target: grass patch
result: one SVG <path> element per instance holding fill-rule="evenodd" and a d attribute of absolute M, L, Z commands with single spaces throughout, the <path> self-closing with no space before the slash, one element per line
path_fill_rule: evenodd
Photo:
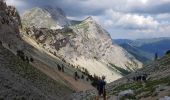
<path fill-rule="evenodd" d="M 113 89 L 113 93 L 111 94 L 115 94 L 121 91 L 128 90 L 129 89 L 134 90 L 138 89 L 142 87 L 142 84 L 140 83 L 129 83 L 125 84 L 118 86 L 117 87 Z"/>
<path fill-rule="evenodd" d="M 77 24 L 73 26 L 72 27 L 76 29 L 83 29 L 86 33 L 88 30 L 89 26 L 87 22 L 82 22 L 79 24 Z"/>
<path fill-rule="evenodd" d="M 163 78 L 155 80 L 148 80 L 143 87 L 143 83 L 137 82 L 123 84 L 119 86 L 115 87 L 114 88 L 111 93 L 108 94 L 111 95 L 115 95 L 122 91 L 128 90 L 129 89 L 134 90 L 135 94 L 135 97 L 139 98 L 137 99 L 141 98 L 145 98 L 151 96 L 153 97 L 158 95 L 159 94 L 155 92 L 156 90 L 156 86 L 161 84 L 165 84 L 169 85 L 170 83 L 170 77 L 165 77 L 167 78 Z M 141 95 L 140 95 L 141 93 L 145 93 Z M 123 99 L 122 99 L 120 100 L 125 100 Z M 134 100 L 133 98 L 132 100 Z"/>
<path fill-rule="evenodd" d="M 120 67 L 114 66 L 116 65 L 111 64 L 112 66 L 113 67 L 121 73 L 119 74 L 122 74 L 124 76 L 129 74 L 132 73 Z"/>
<path fill-rule="evenodd" d="M 162 78 L 157 80 L 151 80 L 146 82 L 146 88 L 148 88 L 161 84 L 169 84 L 170 80 L 170 77 L 164 77 L 166 78 Z"/>

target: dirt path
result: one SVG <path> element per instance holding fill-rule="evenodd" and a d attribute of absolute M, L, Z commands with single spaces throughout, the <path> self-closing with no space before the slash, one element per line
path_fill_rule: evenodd
<path fill-rule="evenodd" d="M 53 68 L 48 66 L 37 60 L 35 60 L 34 63 L 31 64 L 36 67 L 36 68 L 40 70 L 47 75 L 53 79 L 57 81 L 62 80 L 63 82 L 74 90 L 78 92 L 79 91 L 84 91 L 92 89 L 94 89 L 94 87 L 93 87 L 89 84 L 84 83 L 84 82 L 79 80 L 77 81 L 72 77 L 74 76 L 70 76 L 65 73 L 58 71 L 57 68 Z"/>

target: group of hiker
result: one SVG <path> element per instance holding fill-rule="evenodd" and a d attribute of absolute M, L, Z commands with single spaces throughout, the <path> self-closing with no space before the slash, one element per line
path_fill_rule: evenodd
<path fill-rule="evenodd" d="M 106 86 L 105 78 L 103 75 L 102 78 L 98 80 L 97 91 L 98 89 L 98 95 L 96 99 L 97 100 L 99 100 L 100 96 L 101 97 L 104 99 L 102 100 L 106 100 L 106 95 L 105 84 Z M 136 75 L 133 77 L 133 81 L 140 82 L 146 82 L 148 78 L 148 74 L 138 74 L 140 75 Z"/>
<path fill-rule="evenodd" d="M 141 81 L 146 82 L 148 75 L 146 74 L 140 74 L 142 75 L 138 75 L 133 77 L 133 81 L 139 82 L 143 82 Z"/>

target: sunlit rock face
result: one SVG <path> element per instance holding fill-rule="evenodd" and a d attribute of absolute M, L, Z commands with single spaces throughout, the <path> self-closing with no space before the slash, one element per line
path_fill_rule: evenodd
<path fill-rule="evenodd" d="M 58 8 L 54 8 L 49 6 L 45 6 L 40 8 L 38 7 L 34 8 L 25 12 L 22 16 L 23 21 L 22 19 L 22 21 L 23 25 L 28 26 L 34 26 L 38 28 L 43 28 L 56 29 L 60 29 L 64 27 L 64 26 L 68 26 L 70 23 L 68 19 L 66 18 L 65 13 L 61 10 L 63 9 Z"/>
<path fill-rule="evenodd" d="M 91 75 L 95 75 L 100 76 L 105 75 L 107 80 L 105 81 L 110 82 L 119 78 L 121 78 L 124 73 L 123 71 L 128 71 L 130 72 L 142 67 L 142 64 L 138 61 L 135 58 L 122 48 L 116 44 L 112 43 L 112 40 L 108 32 L 101 27 L 92 17 L 89 17 L 79 23 L 72 25 L 68 24 L 66 20 L 58 20 L 58 16 L 62 17 L 62 13 L 54 18 L 51 17 L 50 13 L 54 11 L 55 13 L 55 10 L 51 9 L 53 8 L 46 10 L 39 8 L 33 8 L 33 10 L 27 11 L 25 13 L 30 15 L 28 19 L 26 15 L 25 14 L 22 18 L 23 25 L 24 27 L 21 34 L 25 34 L 28 38 L 30 38 L 36 42 L 42 48 L 70 64 L 75 66 L 81 69 L 82 68 L 86 68 L 89 72 Z M 58 25 L 63 27 L 59 29 L 49 29 L 52 27 L 47 25 L 57 26 Z M 53 23 L 51 22 L 56 22 L 65 23 L 65 26 L 60 25 L 57 23 Z M 46 16 L 47 20 L 43 18 Z M 29 22 L 26 25 L 25 22 Z M 41 17 L 39 16 L 42 15 Z M 119 67 L 114 67 L 117 66 Z"/>

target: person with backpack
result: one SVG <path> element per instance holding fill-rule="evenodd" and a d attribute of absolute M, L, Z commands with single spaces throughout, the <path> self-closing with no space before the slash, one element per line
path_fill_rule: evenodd
<path fill-rule="evenodd" d="M 77 82 L 78 75 L 77 71 L 75 72 L 74 73 L 74 78 Z"/>
<path fill-rule="evenodd" d="M 105 80 L 105 76 L 102 76 L 102 79 L 99 79 L 98 82 L 98 88 L 97 86 L 98 91 L 98 95 L 97 100 L 99 100 L 100 97 L 103 97 L 103 100 L 106 100 L 106 92 L 105 87 L 106 83 Z"/>

